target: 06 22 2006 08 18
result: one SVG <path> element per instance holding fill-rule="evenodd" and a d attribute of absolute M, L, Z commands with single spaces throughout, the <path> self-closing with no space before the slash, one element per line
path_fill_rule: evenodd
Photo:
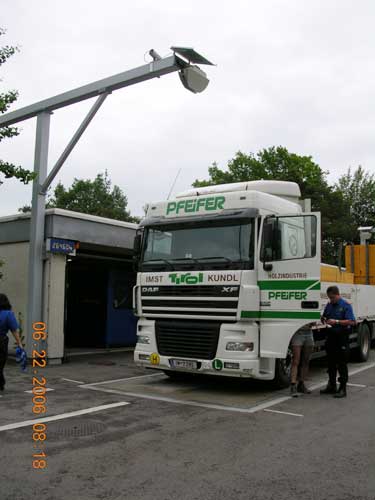
<path fill-rule="evenodd" d="M 46 389 L 46 377 L 39 375 L 39 369 L 43 370 L 46 366 L 47 362 L 45 349 L 33 349 L 38 346 L 38 342 L 46 341 L 47 337 L 47 328 L 45 322 L 35 322 L 32 326 L 33 330 L 32 337 L 33 341 L 32 360 L 32 369 L 33 373 L 32 382 L 32 410 L 34 414 L 40 415 L 45 413 L 47 404 Z M 45 450 L 45 446 L 47 435 L 47 425 L 40 420 L 32 425 L 32 437 L 34 450 L 32 464 L 33 469 L 39 470 L 47 468 L 47 455 Z"/>

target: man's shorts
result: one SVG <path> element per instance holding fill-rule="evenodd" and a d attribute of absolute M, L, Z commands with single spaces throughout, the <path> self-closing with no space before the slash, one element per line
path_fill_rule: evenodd
<path fill-rule="evenodd" d="M 314 340 L 312 330 L 308 329 L 304 329 L 306 330 L 300 330 L 296 332 L 292 338 L 291 342 L 292 346 L 298 346 L 302 347 L 304 346 L 309 347 L 313 347 L 314 345 Z"/>

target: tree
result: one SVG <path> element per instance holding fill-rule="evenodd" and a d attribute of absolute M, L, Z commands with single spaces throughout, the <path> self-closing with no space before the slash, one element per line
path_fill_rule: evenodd
<path fill-rule="evenodd" d="M 0 159 L 0 173 L 6 178 L 16 178 L 25 184 L 27 184 L 35 178 L 35 173 Z M 14 90 L 4 92 L 0 92 L 0 113 L 3 114 L 8 111 L 12 103 L 16 101 L 18 96 L 18 92 Z M 17 47 L 7 45 L 0 48 L 0 66 L 3 64 L 18 51 Z M 2 127 L 0 130 L 0 142 L 5 139 L 14 137 L 19 135 L 19 130 L 15 127 Z M 5 30 L 0 28 L 0 36 L 5 34 Z M 3 183 L 0 178 L 0 185 Z"/>
<path fill-rule="evenodd" d="M 116 185 L 113 187 L 106 170 L 105 174 L 99 173 L 94 180 L 80 180 L 76 178 L 70 188 L 66 189 L 61 182 L 56 186 L 53 196 L 48 201 L 47 208 L 60 208 L 104 217 L 131 222 L 138 222 L 137 217 L 132 217 L 127 209 L 127 198 L 120 188 Z M 20 211 L 26 212 L 28 207 L 22 207 Z"/>
<path fill-rule="evenodd" d="M 290 153 L 286 148 L 279 146 L 261 150 L 255 156 L 252 152 L 247 155 L 241 152 L 237 152 L 234 158 L 228 162 L 228 170 L 224 171 L 219 169 L 215 162 L 209 169 L 210 179 L 205 181 L 196 180 L 193 187 L 208 185 L 257 180 L 275 180 L 294 181 L 299 184 L 303 198 L 311 198 L 313 209 L 317 209 L 329 188 L 326 178 L 326 173 L 313 161 L 311 156 L 301 156 L 294 153 Z"/>
<path fill-rule="evenodd" d="M 358 243 L 359 237 L 357 229 L 360 226 L 375 226 L 375 176 L 365 171 L 360 165 L 353 173 L 349 167 L 346 174 L 342 175 L 339 179 L 336 185 L 336 189 L 342 193 L 343 198 L 349 207 L 352 230 L 355 235 L 353 239 Z"/>
<path fill-rule="evenodd" d="M 329 186 L 327 179 L 328 172 L 322 170 L 320 166 L 314 162 L 311 156 L 303 156 L 289 152 L 286 148 L 279 146 L 261 150 L 255 154 L 251 153 L 247 154 L 238 151 L 234 158 L 228 162 L 228 170 L 221 170 L 215 162 L 209 169 L 209 180 L 196 180 L 193 185 L 195 187 L 218 184 L 257 180 L 274 180 L 293 181 L 299 184 L 302 198 L 310 198 L 312 203 L 312 210 L 322 212 L 322 255 L 325 262 L 336 263 L 340 244 L 351 240 L 353 233 L 348 201 L 341 191 L 335 187 Z"/>

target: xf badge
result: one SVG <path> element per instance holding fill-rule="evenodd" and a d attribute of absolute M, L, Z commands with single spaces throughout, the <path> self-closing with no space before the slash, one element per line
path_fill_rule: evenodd
<path fill-rule="evenodd" d="M 237 291 L 237 287 L 229 287 L 223 286 L 221 292 L 224 293 L 231 293 Z"/>

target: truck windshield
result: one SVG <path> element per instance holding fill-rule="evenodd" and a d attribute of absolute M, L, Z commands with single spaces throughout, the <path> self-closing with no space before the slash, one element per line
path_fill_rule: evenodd
<path fill-rule="evenodd" d="M 204 225 L 184 227 L 180 226 L 146 227 L 141 265 L 143 271 L 179 269 L 183 268 L 218 269 L 230 268 L 235 269 L 253 269 L 254 263 L 254 221 L 245 224 L 221 225 Z"/>

